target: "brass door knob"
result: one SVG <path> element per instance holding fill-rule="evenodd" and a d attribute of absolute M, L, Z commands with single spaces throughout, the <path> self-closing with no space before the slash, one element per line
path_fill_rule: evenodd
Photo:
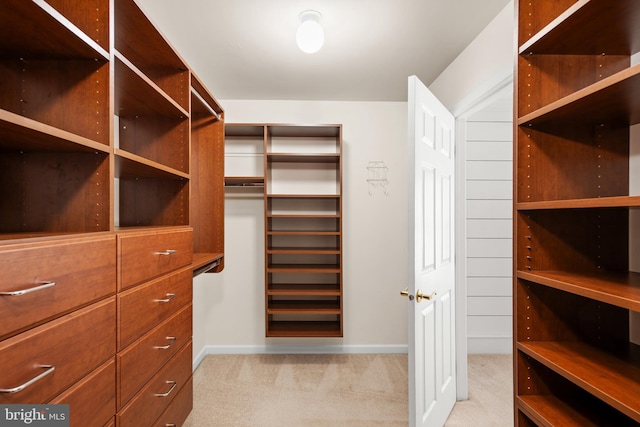
<path fill-rule="evenodd" d="M 403 296 L 408 297 L 410 301 L 414 299 L 414 297 L 413 295 L 409 295 L 408 291 L 408 287 L 401 291 L 400 290 L 400 295 Z"/>
<path fill-rule="evenodd" d="M 427 294 L 423 294 L 421 290 L 419 288 L 416 293 L 416 300 L 419 304 L 423 299 L 426 300 L 430 300 L 434 298 L 437 295 L 435 291 L 428 295 Z"/>

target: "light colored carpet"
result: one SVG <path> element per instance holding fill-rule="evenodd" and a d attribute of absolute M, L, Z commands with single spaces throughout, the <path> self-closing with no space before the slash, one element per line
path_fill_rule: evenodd
<path fill-rule="evenodd" d="M 407 356 L 399 354 L 329 355 L 208 355 L 194 373 L 194 408 L 183 427 L 401 427 L 408 426 L 407 401 Z M 513 425 L 511 388 L 511 356 L 469 356 L 470 401 L 458 402 L 445 426 L 502 427 Z"/>

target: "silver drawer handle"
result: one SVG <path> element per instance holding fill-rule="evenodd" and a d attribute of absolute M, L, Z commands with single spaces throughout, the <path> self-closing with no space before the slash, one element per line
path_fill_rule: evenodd
<path fill-rule="evenodd" d="M 19 392 L 32 385 L 43 378 L 52 373 L 56 369 L 54 365 L 42 365 L 38 366 L 47 370 L 21 385 L 13 388 L 7 389 L 0 389 L 0 393 L 15 393 Z"/>
<path fill-rule="evenodd" d="M 154 396 L 159 397 L 166 397 L 170 394 L 171 394 L 174 389 L 177 385 L 177 382 L 175 381 L 166 381 L 166 384 L 172 384 L 169 390 L 165 393 L 160 393 L 154 394 Z"/>
<path fill-rule="evenodd" d="M 170 342 L 168 345 L 162 346 L 154 346 L 155 349 L 168 349 L 175 343 L 177 339 L 176 337 L 168 336 L 165 338 L 168 340 L 170 340 Z"/>
<path fill-rule="evenodd" d="M 176 427 L 178 426 L 174 423 L 169 423 L 165 424 L 165 427 Z"/>
<path fill-rule="evenodd" d="M 177 250 L 173 250 L 169 249 L 171 250 L 167 250 L 160 252 L 156 252 L 157 255 L 171 255 L 177 253 Z"/>
<path fill-rule="evenodd" d="M 25 289 L 15 291 L 5 292 L 0 292 L 0 295 L 9 296 L 15 296 L 24 295 L 33 292 L 45 289 L 56 285 L 56 282 L 48 281 L 39 281 L 37 286 Z"/>
<path fill-rule="evenodd" d="M 167 303 L 176 298 L 177 294 L 172 293 L 168 293 L 166 294 L 167 298 L 163 299 L 156 299 L 153 301 L 163 303 Z"/>

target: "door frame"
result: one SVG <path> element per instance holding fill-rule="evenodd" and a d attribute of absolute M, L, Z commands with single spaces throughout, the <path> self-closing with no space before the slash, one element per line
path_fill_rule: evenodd
<path fill-rule="evenodd" d="M 455 118 L 455 150 L 455 190 L 456 222 L 455 226 L 456 263 L 456 281 L 455 285 L 456 299 L 456 359 L 457 381 L 456 388 L 458 401 L 468 400 L 468 359 L 467 308 L 467 268 L 466 263 L 467 253 L 466 238 L 466 175 L 465 170 L 467 138 L 466 128 L 467 118 L 493 101 L 497 96 L 501 96 L 504 89 L 513 84 L 513 69 L 505 69 L 498 73 L 491 79 L 464 98 L 451 110 Z"/>

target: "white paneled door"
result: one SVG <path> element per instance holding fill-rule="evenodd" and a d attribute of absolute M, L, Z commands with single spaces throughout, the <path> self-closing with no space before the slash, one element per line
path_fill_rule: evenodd
<path fill-rule="evenodd" d="M 410 76 L 409 81 L 408 106 L 409 186 L 409 286 L 405 293 L 408 297 L 409 325 L 409 418 L 411 427 L 442 427 L 456 401 L 455 317 L 454 178 L 454 117 L 422 83 L 416 76 Z"/>

